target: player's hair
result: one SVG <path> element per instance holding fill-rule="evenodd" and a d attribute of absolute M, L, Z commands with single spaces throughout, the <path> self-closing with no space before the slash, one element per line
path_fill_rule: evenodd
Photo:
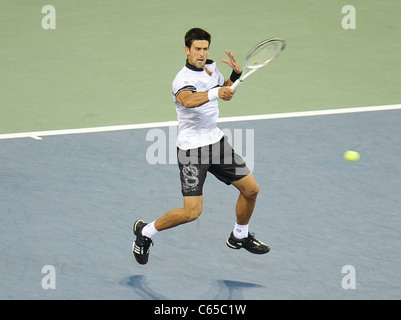
<path fill-rule="evenodd" d="M 185 35 L 185 46 L 189 48 L 190 48 L 194 40 L 205 40 L 209 42 L 209 46 L 211 42 L 211 35 L 206 31 L 200 28 L 193 28 L 189 30 L 188 30 Z"/>

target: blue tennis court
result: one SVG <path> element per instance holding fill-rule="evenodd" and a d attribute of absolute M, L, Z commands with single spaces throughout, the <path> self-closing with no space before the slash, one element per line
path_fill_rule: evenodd
<path fill-rule="evenodd" d="M 204 209 L 200 218 L 194 222 L 159 233 L 151 250 L 149 264 L 142 266 L 137 264 L 131 252 L 133 221 L 139 218 L 151 221 L 169 209 L 181 205 L 177 164 L 150 164 L 146 156 L 154 141 L 147 141 L 148 129 L 64 135 L 44 136 L 42 140 L 27 138 L 0 140 L 1 177 L 0 192 L 0 239 L 1 299 L 129 299 L 162 300 L 243 299 L 255 300 L 276 299 L 399 299 L 401 292 L 400 254 L 401 202 L 400 157 L 401 153 L 400 110 L 383 111 L 219 123 L 226 133 L 243 132 L 243 156 L 248 143 L 254 144 L 253 171 L 261 187 L 255 211 L 250 224 L 251 231 L 271 246 L 271 251 L 265 256 L 255 256 L 245 251 L 230 250 L 225 243 L 234 223 L 234 207 L 237 195 L 236 188 L 226 186 L 210 175 L 206 181 L 204 193 Z M 357 162 L 346 162 L 341 155 L 347 150 L 357 150 L 362 158 Z M 350 274 L 342 269 L 346 266 L 354 267 L 354 288 L 344 288 L 343 284 Z M 47 280 L 48 273 L 41 270 L 46 266 L 52 266 L 55 279 Z M 168 139 L 173 130 L 165 126 L 157 129 Z M 253 140 L 244 141 L 247 130 L 254 131 Z M 54 281 L 55 288 L 44 289 L 43 282 Z"/>

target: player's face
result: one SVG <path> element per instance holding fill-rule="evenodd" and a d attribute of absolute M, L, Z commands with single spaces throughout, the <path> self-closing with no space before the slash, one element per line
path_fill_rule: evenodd
<path fill-rule="evenodd" d="M 188 58 L 188 62 L 198 68 L 204 68 L 207 59 L 209 54 L 209 42 L 206 40 L 194 40 L 190 48 L 186 47 L 185 46 L 185 51 Z"/>

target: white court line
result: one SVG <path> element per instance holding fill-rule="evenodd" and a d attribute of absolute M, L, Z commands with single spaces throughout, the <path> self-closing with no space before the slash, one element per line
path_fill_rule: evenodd
<path fill-rule="evenodd" d="M 132 130 L 137 129 L 154 128 L 176 126 L 178 125 L 178 121 L 169 121 L 165 122 L 159 122 L 138 124 L 124 125 L 109 126 L 86 128 L 55 130 L 4 134 L 0 134 L 0 139 L 30 138 L 40 140 L 45 136 L 66 135 L 72 134 L 95 133 L 113 131 Z M 401 104 L 395 105 L 375 106 L 367 107 L 345 108 L 312 111 L 294 112 L 245 116 L 225 117 L 217 119 L 219 123 L 228 122 L 261 120 L 304 117 L 328 115 L 365 112 L 378 111 L 383 111 L 401 109 Z"/>

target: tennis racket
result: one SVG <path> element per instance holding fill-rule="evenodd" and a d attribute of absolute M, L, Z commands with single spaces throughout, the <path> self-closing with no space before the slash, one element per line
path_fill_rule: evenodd
<path fill-rule="evenodd" d="M 231 86 L 232 90 L 236 90 L 241 83 L 252 74 L 266 65 L 275 59 L 281 54 L 285 47 L 286 43 L 284 40 L 277 38 L 272 38 L 263 41 L 256 45 L 248 54 L 246 58 L 244 63 L 243 72 L 239 79 L 237 79 Z"/>

